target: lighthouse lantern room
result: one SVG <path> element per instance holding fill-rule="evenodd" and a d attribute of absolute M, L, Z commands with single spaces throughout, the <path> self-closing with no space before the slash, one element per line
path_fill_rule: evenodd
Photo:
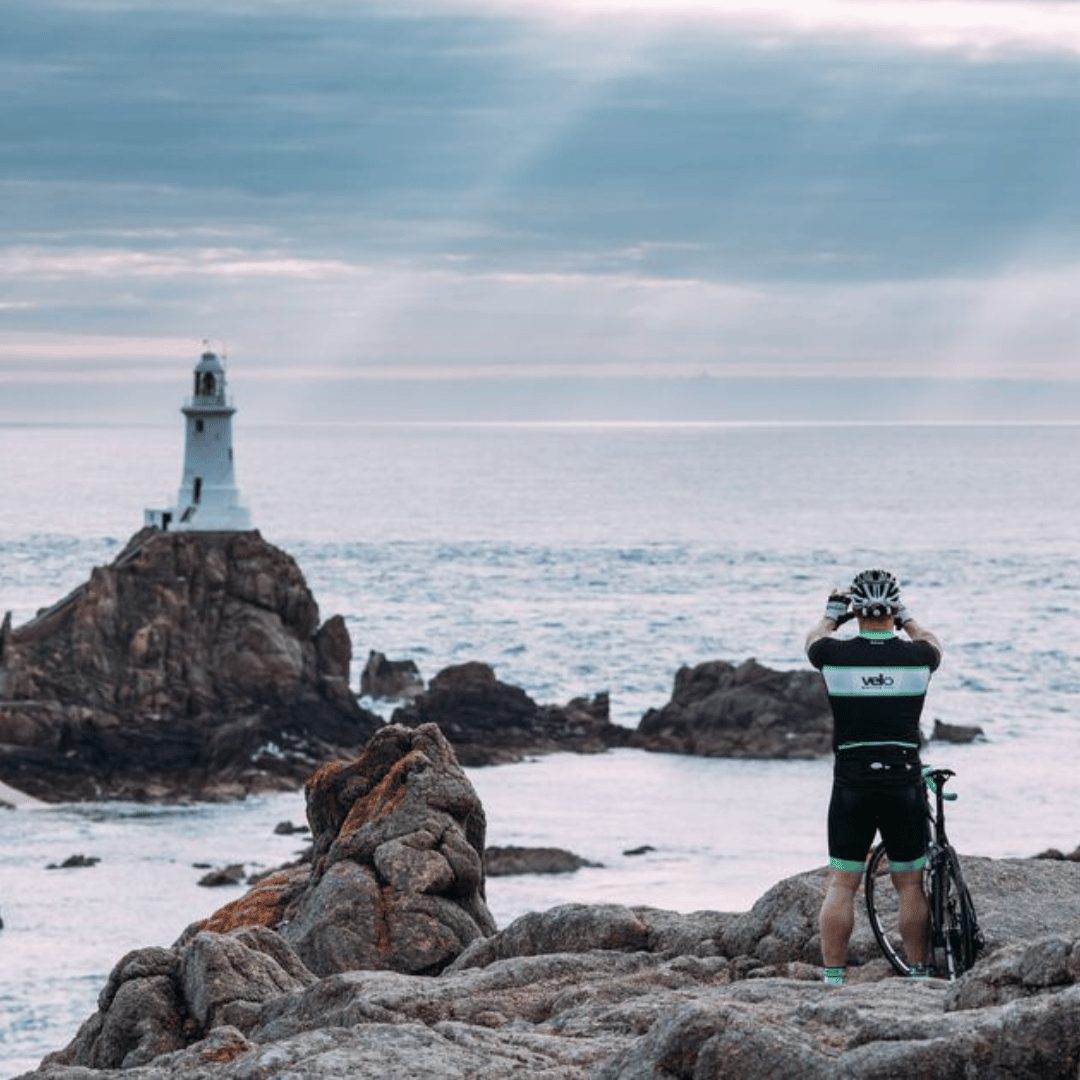
<path fill-rule="evenodd" d="M 144 524 L 165 530 L 182 531 L 246 531 L 252 528 L 250 513 L 241 502 L 235 480 L 231 421 L 235 409 L 227 392 L 225 368 L 217 354 L 207 348 L 194 368 L 193 395 L 186 399 L 182 409 L 185 420 L 185 447 L 182 479 L 175 506 L 162 510 L 147 509 Z"/>

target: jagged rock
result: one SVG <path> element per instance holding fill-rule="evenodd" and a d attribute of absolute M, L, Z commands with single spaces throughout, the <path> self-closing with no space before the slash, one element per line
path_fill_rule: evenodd
<path fill-rule="evenodd" d="M 271 874 L 246 895 L 192 928 L 222 932 L 251 923 L 277 929 L 312 970 L 321 975 L 359 968 L 427 972 L 440 970 L 472 941 L 496 929 L 485 902 L 482 857 L 486 824 L 480 801 L 438 728 L 429 724 L 413 730 L 395 725 L 379 730 L 356 761 L 326 765 L 309 779 L 306 789 L 308 818 L 314 839 L 313 862 Z"/>
<path fill-rule="evenodd" d="M 390 660 L 382 653 L 370 650 L 367 662 L 361 674 L 361 695 L 388 700 L 413 699 L 424 691 L 424 682 L 414 661 L 410 659 L 400 660 Z"/>
<path fill-rule="evenodd" d="M 821 675 L 811 670 L 777 672 L 749 659 L 738 666 L 719 660 L 681 668 L 676 674 L 672 700 L 660 710 L 648 710 L 635 732 L 634 744 L 650 751 L 716 756 L 765 758 L 807 758 L 830 752 L 832 720 Z"/>
<path fill-rule="evenodd" d="M 565 849 L 553 847 L 523 847 L 511 846 L 489 846 L 484 853 L 485 871 L 488 877 L 528 874 L 558 874 L 571 873 L 583 867 L 599 867 L 603 865 L 583 858 Z"/>
<path fill-rule="evenodd" d="M 280 936 L 259 928 L 244 928 L 227 935 L 199 934 L 181 949 L 146 948 L 130 952 L 115 966 L 98 1000 L 98 1011 L 84 1023 L 68 1047 L 45 1058 L 43 1066 L 80 1066 L 92 1069 L 131 1069 L 186 1046 L 220 1023 L 251 1025 L 259 1004 L 316 981 Z"/>
<path fill-rule="evenodd" d="M 966 744 L 984 736 L 983 727 L 975 725 L 950 724 L 935 718 L 931 738 L 935 741 L 942 741 L 959 744 Z"/>
<path fill-rule="evenodd" d="M 445 668 L 432 679 L 426 692 L 393 713 L 393 722 L 410 726 L 435 722 L 449 739 L 461 763 L 467 766 L 499 764 L 522 760 L 529 755 L 562 751 L 593 753 L 628 744 L 631 731 L 610 722 L 608 694 L 601 693 L 592 698 L 576 698 L 564 707 L 539 705 L 521 689 L 499 681 L 490 666 L 476 661 Z"/>
<path fill-rule="evenodd" d="M 318 608 L 294 560 L 255 533 L 163 533 L 143 529 L 110 566 L 95 568 L 88 582 L 26 624 L 5 633 L 0 672 L 0 779 L 43 799 L 237 797 L 254 790 L 295 788 L 324 759 L 356 751 L 382 722 L 359 707 L 349 688 L 350 640 L 342 618 L 334 616 L 320 627 Z"/>

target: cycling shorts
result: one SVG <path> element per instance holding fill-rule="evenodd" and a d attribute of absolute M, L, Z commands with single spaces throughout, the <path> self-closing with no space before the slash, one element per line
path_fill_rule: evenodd
<path fill-rule="evenodd" d="M 842 751 L 837 756 L 828 820 L 829 864 L 831 868 L 861 873 L 876 836 L 880 831 L 893 873 L 921 869 L 926 863 L 928 824 L 925 791 L 917 752 L 913 750 L 884 754 L 864 751 Z"/>

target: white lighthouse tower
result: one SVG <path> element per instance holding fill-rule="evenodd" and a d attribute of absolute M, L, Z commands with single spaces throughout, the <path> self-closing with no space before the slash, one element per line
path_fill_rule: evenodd
<path fill-rule="evenodd" d="M 243 531 L 252 529 L 250 513 L 241 502 L 235 479 L 231 419 L 236 410 L 226 391 L 226 372 L 217 354 L 207 348 L 194 369 L 193 395 L 185 401 L 182 409 L 185 419 L 185 447 L 182 479 L 175 506 L 162 510 L 146 510 L 144 523 L 164 530 L 183 531 Z"/>

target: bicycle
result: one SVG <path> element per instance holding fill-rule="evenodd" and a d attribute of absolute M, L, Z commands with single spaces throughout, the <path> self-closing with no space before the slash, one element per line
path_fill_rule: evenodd
<path fill-rule="evenodd" d="M 956 774 L 950 769 L 922 769 L 926 795 L 929 841 L 924 879 L 930 917 L 930 932 L 928 966 L 933 974 L 953 981 L 973 965 L 984 945 L 983 935 L 978 925 L 974 904 L 961 872 L 959 857 L 949 842 L 945 830 L 945 801 L 955 801 L 957 794 L 944 792 L 945 783 Z M 883 844 L 878 844 L 872 852 L 865 871 L 864 893 L 869 921 L 878 945 L 896 972 L 902 976 L 909 976 L 913 969 L 903 956 L 902 942 L 898 929 L 898 905 L 894 889 L 877 891 L 877 882 L 887 871 L 887 858 Z M 935 806 L 931 808 L 930 793 L 935 796 Z"/>

